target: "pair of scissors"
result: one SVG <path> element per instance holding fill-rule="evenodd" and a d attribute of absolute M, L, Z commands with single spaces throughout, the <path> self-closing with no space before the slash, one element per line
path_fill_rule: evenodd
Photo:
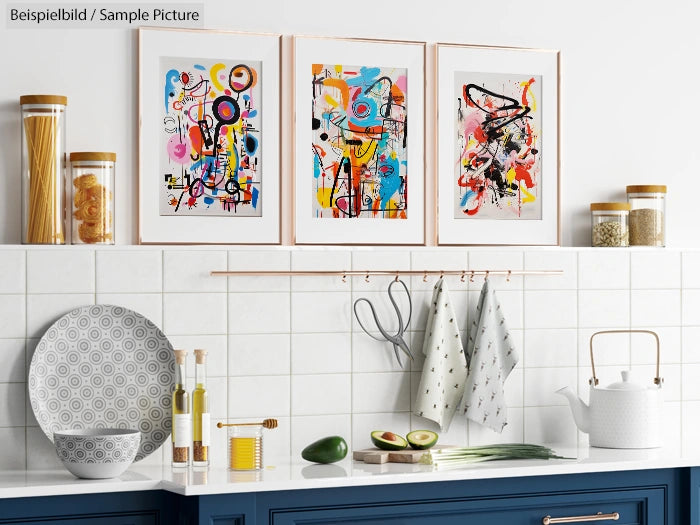
<path fill-rule="evenodd" d="M 386 341 L 392 343 L 396 358 L 401 368 L 403 368 L 400 351 L 404 352 L 412 361 L 414 358 L 411 351 L 403 336 L 409 325 L 412 313 L 412 305 L 410 293 L 406 284 L 401 280 L 397 278 L 390 282 L 388 289 L 388 293 L 389 299 L 397 315 L 399 328 L 395 334 L 389 334 L 382 325 L 378 317 L 374 306 L 370 300 L 363 297 L 356 300 L 353 305 L 353 309 L 355 316 L 363 331 L 368 335 L 374 339 L 381 342 Z M 376 325 L 378 330 L 382 336 L 381 338 L 374 335 L 367 330 L 363 324 L 358 314 L 357 307 L 360 302 L 366 302 L 369 306 Z M 392 289 L 393 285 L 398 282 L 402 285 L 407 295 L 409 306 L 409 310 L 408 317 L 404 326 L 403 318 L 401 311 L 393 295 Z"/>

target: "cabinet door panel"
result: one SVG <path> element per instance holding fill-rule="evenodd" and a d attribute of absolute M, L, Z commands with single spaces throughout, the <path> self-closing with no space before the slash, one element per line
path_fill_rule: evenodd
<path fill-rule="evenodd" d="M 654 489 L 602 492 L 593 492 L 477 500 L 441 501 L 344 507 L 322 508 L 300 511 L 276 511 L 272 513 L 274 525 L 458 525 L 482 525 L 488 523 L 515 525 L 541 525 L 545 516 L 566 517 L 618 512 L 621 519 L 608 523 L 618 525 L 656 525 L 665 523 L 665 498 L 663 488 Z M 605 520 L 597 523 L 606 524 Z"/>

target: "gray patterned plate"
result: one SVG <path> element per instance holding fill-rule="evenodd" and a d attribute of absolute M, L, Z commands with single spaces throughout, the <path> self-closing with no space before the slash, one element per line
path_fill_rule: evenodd
<path fill-rule="evenodd" d="M 78 308 L 58 319 L 46 332 L 39 342 L 31 362 L 28 380 L 28 388 L 32 408 L 40 426 L 49 439 L 53 441 L 53 432 L 70 429 L 101 428 L 133 428 L 141 431 L 141 442 L 135 461 L 141 460 L 159 448 L 171 433 L 171 390 L 175 380 L 175 361 L 171 344 L 159 328 L 142 315 L 126 308 L 112 305 L 92 305 Z"/>

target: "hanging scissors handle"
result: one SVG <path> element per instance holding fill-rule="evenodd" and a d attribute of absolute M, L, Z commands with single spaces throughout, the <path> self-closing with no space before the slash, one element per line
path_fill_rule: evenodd
<path fill-rule="evenodd" d="M 388 293 L 390 301 L 394 308 L 398 318 L 401 329 L 401 333 L 405 332 L 409 327 L 412 314 L 412 303 L 410 293 L 407 286 L 403 280 L 396 279 L 391 281 L 388 287 Z M 393 295 L 392 288 L 395 283 L 400 283 L 403 287 L 407 297 L 409 305 L 409 314 L 405 326 L 403 325 L 401 312 L 399 307 Z"/>

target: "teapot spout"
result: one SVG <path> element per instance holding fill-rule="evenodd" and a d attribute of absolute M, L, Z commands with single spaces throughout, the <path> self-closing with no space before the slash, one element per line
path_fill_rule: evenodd
<path fill-rule="evenodd" d="M 566 397 L 569 402 L 573 415 L 576 426 L 577 425 L 578 429 L 585 433 L 589 433 L 590 429 L 590 408 L 573 392 L 571 388 L 567 386 L 556 391 L 555 393 Z"/>

